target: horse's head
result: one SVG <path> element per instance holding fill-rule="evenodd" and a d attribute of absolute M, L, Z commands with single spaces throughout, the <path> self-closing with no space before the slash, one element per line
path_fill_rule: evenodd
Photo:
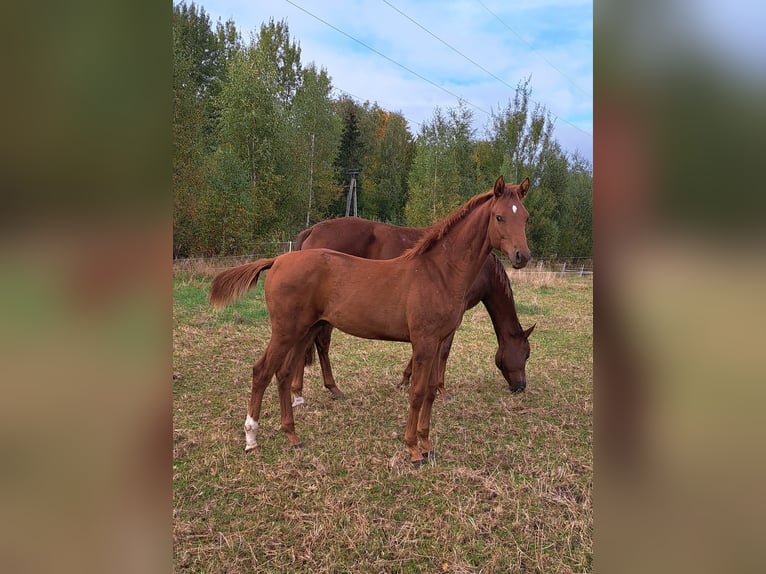
<path fill-rule="evenodd" d="M 530 185 L 529 178 L 525 178 L 522 183 L 515 185 L 505 183 L 503 176 L 499 176 L 495 183 L 489 229 L 489 236 L 492 247 L 501 250 L 509 259 L 513 267 L 517 269 L 523 268 L 530 259 L 531 254 L 527 244 L 525 227 L 529 214 L 522 202 L 528 191 Z"/>
<path fill-rule="evenodd" d="M 530 347 L 528 339 L 535 326 L 534 325 L 520 334 L 511 338 L 509 343 L 500 346 L 496 354 L 495 361 L 497 368 L 501 371 L 509 386 L 510 391 L 513 393 L 524 391 L 526 387 L 526 379 L 525 368 L 527 360 L 530 354 Z"/>

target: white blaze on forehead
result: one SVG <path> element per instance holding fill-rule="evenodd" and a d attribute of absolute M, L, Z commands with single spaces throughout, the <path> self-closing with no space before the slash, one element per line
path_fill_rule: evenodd
<path fill-rule="evenodd" d="M 514 203 L 512 206 L 512 210 L 514 214 L 516 213 L 518 209 L 516 205 Z"/>

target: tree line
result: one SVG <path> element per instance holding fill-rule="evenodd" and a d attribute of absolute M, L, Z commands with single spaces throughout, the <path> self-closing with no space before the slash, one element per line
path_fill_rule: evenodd
<path fill-rule="evenodd" d="M 534 256 L 590 256 L 592 248 L 592 165 L 577 154 L 566 154 L 553 136 L 553 121 L 543 105 L 532 105 L 530 79 L 521 81 L 505 107 L 493 113 L 483 135 L 475 133 L 473 112 L 463 103 L 448 109 L 437 108 L 413 136 L 402 114 L 386 110 L 373 102 L 360 103 L 345 95 L 336 95 L 326 69 L 301 62 L 301 50 L 284 21 L 263 23 L 245 42 L 233 21 L 212 23 L 204 8 L 182 2 L 174 7 L 173 28 L 174 157 L 173 162 L 174 218 L 174 257 L 247 254 L 264 241 L 288 241 L 310 224 L 345 214 L 351 170 L 357 170 L 358 216 L 399 225 L 428 226 L 474 195 L 490 188 L 498 174 L 515 183 L 529 175 L 533 188 L 525 203 L 531 215 L 526 232 Z"/>

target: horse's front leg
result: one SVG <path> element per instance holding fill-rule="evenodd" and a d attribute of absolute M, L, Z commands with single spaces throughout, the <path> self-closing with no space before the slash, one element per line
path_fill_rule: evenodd
<path fill-rule="evenodd" d="M 454 332 L 442 343 L 436 375 L 438 384 L 438 393 L 446 400 L 451 400 L 451 396 L 446 390 L 444 381 L 445 379 L 446 364 L 451 348 L 454 336 Z M 409 386 L 412 374 L 412 359 L 410 359 L 403 373 L 401 382 L 399 383 L 398 388 L 406 389 Z"/>
<path fill-rule="evenodd" d="M 404 442 L 410 452 L 412 464 L 422 464 L 423 458 L 421 450 L 418 446 L 418 424 L 421 414 L 421 408 L 429 392 L 429 384 L 432 379 L 439 346 L 438 341 L 413 342 L 413 352 L 412 361 L 413 365 L 412 376 L 409 392 L 409 410 L 407 423 L 404 434 Z"/>
<path fill-rule="evenodd" d="M 443 376 L 443 369 L 439 370 L 442 363 L 442 355 L 440 352 L 439 359 L 432 370 L 427 390 L 420 411 L 418 422 L 417 432 L 420 443 L 422 456 L 429 459 L 435 458 L 435 454 L 433 445 L 429 438 L 430 430 L 430 422 L 433 404 L 436 397 L 440 381 L 440 375 Z"/>
<path fill-rule="evenodd" d="M 411 379 L 412 371 L 412 357 L 406 367 L 403 373 L 401 382 L 399 383 L 398 387 L 402 389 L 408 388 Z"/>
<path fill-rule="evenodd" d="M 436 367 L 436 381 L 438 392 L 442 399 L 451 401 L 452 397 L 445 388 L 445 379 L 446 365 L 451 349 L 455 333 L 454 330 L 442 343 L 441 345 L 438 363 Z"/>

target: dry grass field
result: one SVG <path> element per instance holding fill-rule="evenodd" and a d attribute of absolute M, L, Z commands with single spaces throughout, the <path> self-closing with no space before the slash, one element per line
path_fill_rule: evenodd
<path fill-rule="evenodd" d="M 526 572 L 559 573 L 592 571 L 592 499 L 592 278 L 515 273 L 510 275 L 523 327 L 536 323 L 527 370 L 527 392 L 511 396 L 493 360 L 497 344 L 488 315 L 481 304 L 465 314 L 447 366 L 446 384 L 454 400 L 435 402 L 431 431 L 437 459 L 421 468 L 413 467 L 401 440 L 407 413 L 407 392 L 396 387 L 411 352 L 407 344 L 360 340 L 335 331 L 331 352 L 337 383 L 348 399 L 334 402 L 323 388 L 318 365 L 308 368 L 304 392 L 308 405 L 296 410 L 296 429 L 306 448 L 292 451 L 280 429 L 276 384 L 270 385 L 264 398 L 257 454 L 244 455 L 244 425 L 252 365 L 265 348 L 270 332 L 261 283 L 248 296 L 219 313 L 213 312 L 206 300 L 213 270 L 206 266 L 176 270 L 174 281 L 174 456 L 173 460 L 174 568 L 177 572 L 211 573 L 282 572 Z"/>

